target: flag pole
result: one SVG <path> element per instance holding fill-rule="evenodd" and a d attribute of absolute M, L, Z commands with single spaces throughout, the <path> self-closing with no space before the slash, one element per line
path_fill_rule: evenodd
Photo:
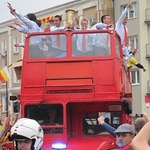
<path fill-rule="evenodd" d="M 8 110 L 9 112 L 8 108 L 9 110 L 8 105 L 9 105 L 8 102 L 8 81 L 6 81 L 6 117 L 8 117 Z M 5 52 L 5 57 L 4 55 L 5 59 L 5 66 L 7 66 L 7 49 Z"/>

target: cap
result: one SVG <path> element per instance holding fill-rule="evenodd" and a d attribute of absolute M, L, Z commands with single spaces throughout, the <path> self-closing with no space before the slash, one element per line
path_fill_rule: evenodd
<path fill-rule="evenodd" d="M 135 130 L 134 126 L 133 126 L 129 124 L 124 124 L 120 125 L 114 133 L 130 133 L 134 135 L 135 134 Z"/>

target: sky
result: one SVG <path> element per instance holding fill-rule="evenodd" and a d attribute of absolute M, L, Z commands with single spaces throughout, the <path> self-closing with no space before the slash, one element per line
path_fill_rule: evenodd
<path fill-rule="evenodd" d="M 12 6 L 15 9 L 19 12 L 24 15 L 28 13 L 34 13 L 51 7 L 59 5 L 65 3 L 73 1 L 74 0 L 1 0 L 0 9 L 0 22 L 3 22 L 14 18 L 10 13 L 8 8 L 7 7 L 7 2 L 9 2 Z"/>

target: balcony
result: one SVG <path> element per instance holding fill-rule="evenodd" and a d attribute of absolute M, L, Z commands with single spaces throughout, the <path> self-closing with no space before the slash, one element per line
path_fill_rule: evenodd
<path fill-rule="evenodd" d="M 150 8 L 147 8 L 145 11 L 145 23 L 150 24 Z"/>
<path fill-rule="evenodd" d="M 148 44 L 146 44 L 146 58 L 150 59 L 150 43 Z"/>

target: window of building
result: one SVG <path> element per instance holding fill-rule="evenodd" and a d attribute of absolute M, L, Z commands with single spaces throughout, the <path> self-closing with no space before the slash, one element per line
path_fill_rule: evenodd
<path fill-rule="evenodd" d="M 140 83 L 139 70 L 131 70 L 131 81 L 132 85 L 139 85 Z"/>
<path fill-rule="evenodd" d="M 16 75 L 16 73 L 13 68 L 13 79 L 14 83 L 19 83 L 19 81 Z"/>
<path fill-rule="evenodd" d="M 6 97 L 4 96 L 2 96 L 2 112 L 5 113 L 6 111 Z"/>
<path fill-rule="evenodd" d="M 136 35 L 134 36 L 132 36 L 128 37 L 129 42 L 131 45 L 131 49 L 133 50 L 135 48 L 139 49 L 138 48 L 138 36 Z"/>
<path fill-rule="evenodd" d="M 19 39 L 16 37 L 14 37 L 13 42 L 14 49 L 13 50 L 14 53 L 18 53 L 19 52 L 18 47 L 15 47 L 14 45 L 19 43 Z"/>
<path fill-rule="evenodd" d="M 133 2 L 132 5 L 133 6 L 128 9 L 128 14 L 127 12 L 128 19 L 136 18 L 137 16 L 137 3 L 135 2 Z M 124 8 L 125 10 L 126 6 L 127 5 L 125 5 L 121 7 L 122 12 Z"/>
<path fill-rule="evenodd" d="M 1 41 L 2 51 L 3 56 L 6 52 L 7 50 L 7 45 L 6 41 L 2 40 L 4 41 Z"/>

